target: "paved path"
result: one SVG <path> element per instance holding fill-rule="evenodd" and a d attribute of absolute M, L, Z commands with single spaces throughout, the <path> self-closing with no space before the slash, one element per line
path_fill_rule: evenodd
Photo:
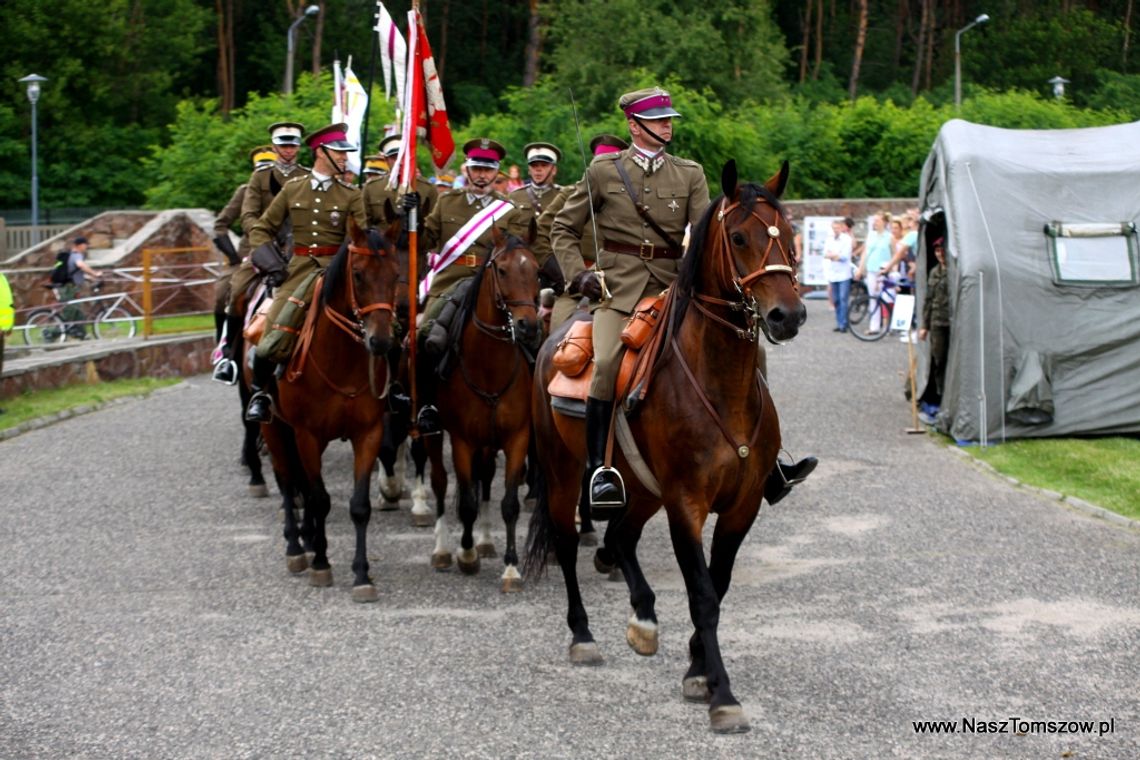
<path fill-rule="evenodd" d="M 566 662 L 565 596 L 557 573 L 510 597 L 500 594 L 494 565 L 476 577 L 430 571 L 431 531 L 410 528 L 406 511 L 375 514 L 369 539 L 380 603 L 355 606 L 349 598 L 351 535 L 347 449 L 335 444 L 327 456 L 334 503 L 330 532 L 336 587 L 316 590 L 286 572 L 276 500 L 249 499 L 236 460 L 239 427 L 232 392 L 201 377 L 153 397 L 77 418 L 0 443 L 0 531 L 5 548 L 0 570 L 0 757 L 107 757 L 817 758 L 1140 757 L 1140 533 L 1074 512 L 980 470 L 923 436 L 906 436 L 909 415 L 898 388 L 906 349 L 895 340 L 867 346 L 830 331 L 825 305 L 811 303 L 812 319 L 795 343 L 771 352 L 770 373 L 790 449 L 820 455 L 820 469 L 790 499 L 763 511 L 741 554 L 720 627 L 733 685 L 754 725 L 746 736 L 710 735 L 704 710 L 679 698 L 689 630 L 684 592 L 661 517 L 652 522 L 642 544 L 647 574 L 658 594 L 663 644 L 657 657 L 640 659 L 624 644 L 627 592 L 582 566 L 586 600 L 607 664 L 597 669 L 574 669 Z M 916 734 L 912 720 L 1003 721 L 1012 717 L 1035 721 L 1114 721 L 1111 735 L 1037 734 L 925 736 Z"/>

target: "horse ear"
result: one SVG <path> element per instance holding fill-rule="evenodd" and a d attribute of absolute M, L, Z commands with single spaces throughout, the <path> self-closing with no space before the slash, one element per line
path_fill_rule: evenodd
<path fill-rule="evenodd" d="M 505 245 L 506 237 L 504 233 L 500 227 L 493 224 L 491 229 L 492 235 L 492 241 L 494 248 L 499 248 Z"/>
<path fill-rule="evenodd" d="M 721 187 L 723 195 L 727 199 L 734 199 L 736 194 L 738 179 L 737 169 L 735 159 L 729 159 L 724 165 L 722 169 L 721 180 Z"/>
<path fill-rule="evenodd" d="M 537 238 L 537 218 L 532 217 L 528 226 L 528 230 L 526 243 L 528 248 L 534 245 Z"/>
<path fill-rule="evenodd" d="M 393 217 L 389 217 L 394 220 L 389 224 L 384 233 L 387 243 L 394 243 L 399 240 L 403 225 L 403 217 L 396 215 Z"/>
<path fill-rule="evenodd" d="M 346 230 L 350 239 L 355 243 L 353 244 L 359 243 L 363 233 L 356 220 L 355 216 L 349 213 L 347 220 Z"/>
<path fill-rule="evenodd" d="M 765 183 L 765 187 L 777 198 L 781 197 L 786 187 L 789 173 L 789 162 L 784 160 L 778 173 L 772 177 Z"/>
<path fill-rule="evenodd" d="M 398 215 L 394 206 L 390 198 L 385 198 L 384 203 L 384 218 L 390 219 Z"/>

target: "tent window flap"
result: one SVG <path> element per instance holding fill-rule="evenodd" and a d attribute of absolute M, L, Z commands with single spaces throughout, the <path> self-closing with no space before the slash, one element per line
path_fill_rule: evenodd
<path fill-rule="evenodd" d="M 1132 286 L 1138 283 L 1137 253 L 1138 249 L 1136 227 L 1135 223 L 1071 223 L 1053 222 L 1045 226 L 1054 280 L 1055 284 L 1095 286 Z"/>

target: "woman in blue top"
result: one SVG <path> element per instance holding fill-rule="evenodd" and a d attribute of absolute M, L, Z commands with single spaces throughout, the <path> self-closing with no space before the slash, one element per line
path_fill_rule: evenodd
<path fill-rule="evenodd" d="M 890 262 L 892 255 L 891 215 L 886 211 L 881 211 L 873 217 L 872 226 L 864 245 L 864 251 L 855 274 L 855 279 L 864 281 L 871 298 L 878 297 L 882 283 L 880 271 Z M 870 330 L 877 330 L 880 317 L 878 310 L 874 310 Z"/>

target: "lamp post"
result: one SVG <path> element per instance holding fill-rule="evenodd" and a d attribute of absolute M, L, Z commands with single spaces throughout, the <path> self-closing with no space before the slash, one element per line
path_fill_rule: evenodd
<path fill-rule="evenodd" d="M 287 33 L 287 54 L 283 90 L 284 94 L 293 94 L 294 68 L 294 43 L 296 30 L 306 19 L 319 13 L 321 8 L 314 4 L 306 7 L 302 15 L 297 18 L 289 27 Z"/>
<path fill-rule="evenodd" d="M 1061 99 L 1064 97 L 1065 89 L 1065 84 L 1071 83 L 1070 81 L 1058 75 L 1048 80 L 1048 84 L 1052 85 L 1052 90 L 1053 94 L 1056 99 Z"/>
<path fill-rule="evenodd" d="M 986 23 L 990 20 L 988 14 L 981 14 L 975 18 L 972 22 L 955 33 L 954 50 L 955 78 L 955 109 L 956 113 L 960 109 L 961 95 L 961 78 L 960 55 L 960 38 L 965 32 L 977 25 Z"/>
<path fill-rule="evenodd" d="M 38 160 L 37 137 L 38 126 L 37 117 L 37 104 L 41 91 L 41 83 L 46 82 L 48 78 L 33 74 L 17 80 L 27 84 L 27 96 L 31 106 L 31 209 L 32 241 L 33 246 L 39 243 L 40 236 L 38 210 L 38 193 L 39 189 L 38 174 Z"/>

